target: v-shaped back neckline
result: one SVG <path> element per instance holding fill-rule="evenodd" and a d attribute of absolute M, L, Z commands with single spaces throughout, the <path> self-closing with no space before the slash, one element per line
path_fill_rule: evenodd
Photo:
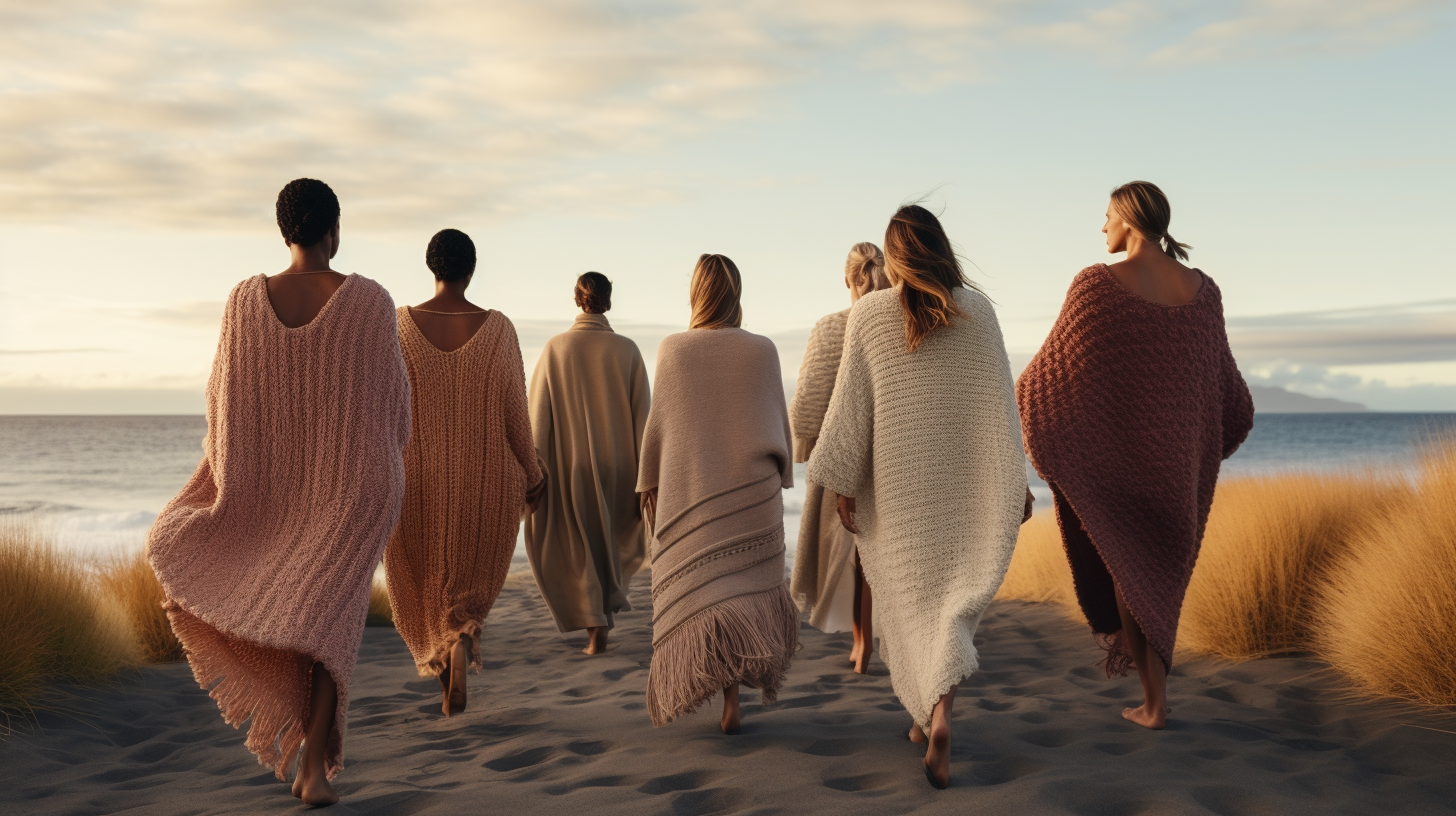
<path fill-rule="evenodd" d="M 471 346 L 480 336 L 491 321 L 497 311 L 490 309 L 483 310 L 485 317 L 481 324 L 467 340 L 457 348 L 447 351 L 436 346 L 423 331 L 415 320 L 412 308 L 407 305 L 401 307 L 404 311 L 413 330 L 428 348 L 441 355 L 453 355 Z"/>

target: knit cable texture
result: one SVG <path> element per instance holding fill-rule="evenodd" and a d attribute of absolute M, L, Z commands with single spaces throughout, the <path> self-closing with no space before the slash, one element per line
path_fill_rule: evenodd
<path fill-rule="evenodd" d="M 897 287 L 865 295 L 851 310 L 839 371 L 826 419 L 808 466 L 808 480 L 856 500 L 857 547 L 865 576 L 874 593 L 875 626 L 896 694 L 917 723 L 928 728 L 933 707 L 946 692 L 975 671 L 979 662 L 972 638 L 984 610 L 1001 584 L 1017 539 L 1026 489 L 1025 463 L 1008 359 L 994 309 L 981 293 L 960 287 L 952 295 L 965 316 L 931 333 L 914 353 L 907 350 Z"/>
<path fill-rule="evenodd" d="M 531 434 L 521 350 L 514 326 L 504 314 L 492 310 L 470 341 L 452 352 L 443 352 L 429 342 L 404 306 L 398 310 L 400 343 L 411 384 L 413 432 L 405 452 L 405 493 L 399 522 L 384 555 L 395 626 L 409 648 L 421 676 L 438 676 L 461 632 L 471 636 L 470 667 L 480 668 L 479 630 L 504 583 L 513 554 L 527 488 L 543 479 Z"/>
<path fill-rule="evenodd" d="M 236 727 L 251 719 L 245 745 L 282 780 L 293 763 L 307 723 L 312 665 L 321 662 L 338 684 L 338 702 L 325 765 L 330 778 L 342 768 L 342 743 L 351 677 L 362 635 L 372 576 L 398 516 L 404 484 L 403 451 L 410 433 L 409 385 L 397 338 L 393 303 L 382 286 L 358 275 L 348 276 L 313 322 L 290 330 L 276 318 L 261 274 L 234 287 L 225 308 L 220 339 L 206 393 L 208 425 L 202 462 L 181 493 L 164 508 L 148 535 L 148 554 L 167 597 L 165 605 L 197 679 L 218 704 L 226 722 Z"/>
<path fill-rule="evenodd" d="M 854 537 L 839 523 L 836 500 L 822 486 L 810 481 L 806 486 L 790 588 L 791 594 L 799 610 L 810 613 L 810 625 L 825 631 L 838 631 L 843 613 L 831 617 L 830 611 L 850 603 L 842 593 L 852 593 L 852 587 L 841 585 L 854 556 Z M 794 458 L 796 462 L 807 462 L 813 450 L 829 405 L 839 366 L 850 309 L 821 317 L 810 333 L 789 409 L 794 438 Z"/>
<path fill-rule="evenodd" d="M 1105 667 L 1112 676 L 1125 673 L 1131 664 L 1116 604 L 1115 588 L 1120 588 L 1132 613 L 1167 668 L 1171 663 L 1181 605 L 1197 557 L 1222 460 L 1233 454 L 1253 426 L 1253 401 L 1229 349 L 1219 288 L 1207 275 L 1194 300 L 1182 306 L 1165 306 L 1141 299 L 1121 284 L 1106 265 L 1099 264 L 1084 269 L 1073 281 L 1053 330 L 1018 382 L 1018 398 L 1028 451 L 1038 471 L 1051 486 L 1080 604 L 1092 628 L 1109 653 Z"/>

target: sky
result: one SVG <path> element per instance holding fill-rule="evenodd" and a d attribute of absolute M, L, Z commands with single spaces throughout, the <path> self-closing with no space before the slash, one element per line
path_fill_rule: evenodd
<path fill-rule="evenodd" d="M 808 329 L 819 316 L 847 307 L 842 261 L 856 241 L 881 242 L 888 217 L 902 203 L 921 200 L 941 215 L 971 278 L 995 300 L 1014 367 L 1024 365 L 1046 335 L 1073 275 L 1108 257 L 1100 230 L 1110 188 L 1135 178 L 1157 182 L 1173 202 L 1172 235 L 1193 246 L 1192 262 L 1219 281 L 1235 355 L 1250 382 L 1392 410 L 1456 411 L 1456 264 L 1446 243 L 1456 220 L 1456 3 L 1407 0 L 1247 0 L 1243 2 L 1004 2 L 944 0 L 766 2 L 505 0 L 472 8 L 455 2 L 58 1 L 0 4 L 0 413 L 199 412 L 226 293 L 244 277 L 281 271 L 289 261 L 271 210 L 279 187 L 299 175 L 327 180 L 342 199 L 340 270 L 380 280 L 399 302 L 418 303 L 433 294 L 423 250 L 436 229 L 455 226 L 475 238 L 480 260 L 470 297 L 518 322 L 529 369 L 542 342 L 572 320 L 571 283 L 589 268 L 615 281 L 613 322 L 651 357 L 658 338 L 687 324 L 687 280 L 700 252 L 727 253 L 744 273 L 745 328 L 774 337 L 790 379 Z"/>

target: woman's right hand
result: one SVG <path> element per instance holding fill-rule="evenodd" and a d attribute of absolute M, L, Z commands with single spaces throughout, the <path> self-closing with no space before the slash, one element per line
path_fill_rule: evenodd
<path fill-rule="evenodd" d="M 842 525 L 848 531 L 857 535 L 859 531 L 855 523 L 856 501 L 854 497 L 844 496 L 836 494 L 838 515 Z"/>

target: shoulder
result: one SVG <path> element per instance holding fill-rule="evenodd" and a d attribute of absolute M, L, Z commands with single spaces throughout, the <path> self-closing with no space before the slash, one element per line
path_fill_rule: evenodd
<path fill-rule="evenodd" d="M 820 333 L 837 329 L 842 329 L 847 323 L 851 309 L 846 309 L 833 313 L 820 318 L 814 325 L 814 331 Z"/>
<path fill-rule="evenodd" d="M 968 314 L 989 315 L 994 316 L 995 312 L 994 305 L 988 296 L 982 291 L 966 286 L 962 286 L 955 290 L 952 294 L 954 300 L 959 307 Z"/>
<path fill-rule="evenodd" d="M 382 310 L 394 316 L 396 307 L 390 294 L 382 285 L 371 279 L 358 274 L 351 274 L 340 287 L 349 286 L 349 296 L 366 308 Z"/>
<path fill-rule="evenodd" d="M 240 281 L 231 289 L 227 299 L 228 305 L 232 305 L 243 299 L 261 291 L 266 291 L 268 275 L 259 274 Z"/>
<path fill-rule="evenodd" d="M 867 332 L 873 332 L 890 325 L 901 326 L 903 321 L 900 304 L 898 287 L 867 293 L 850 309 L 847 319 L 846 334 L 861 334 Z"/>

